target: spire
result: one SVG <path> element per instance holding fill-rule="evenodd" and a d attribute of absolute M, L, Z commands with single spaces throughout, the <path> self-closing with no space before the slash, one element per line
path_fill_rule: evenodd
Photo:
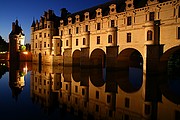
<path fill-rule="evenodd" d="M 33 16 L 33 21 L 31 27 L 35 27 L 35 21 Z"/>

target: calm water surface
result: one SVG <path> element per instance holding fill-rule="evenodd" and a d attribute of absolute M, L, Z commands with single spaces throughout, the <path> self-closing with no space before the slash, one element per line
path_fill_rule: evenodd
<path fill-rule="evenodd" d="M 105 69 L 85 69 L 74 67 L 48 66 L 40 66 L 29 63 L 12 64 L 6 63 L 1 63 L 0 70 L 0 120 L 52 120 L 75 120 L 86 119 L 91 120 L 95 119 L 102 120 L 152 120 L 180 120 L 180 74 L 166 75 L 149 75 L 143 74 L 142 70 L 138 68 L 130 68 L 126 71 L 109 71 Z"/>

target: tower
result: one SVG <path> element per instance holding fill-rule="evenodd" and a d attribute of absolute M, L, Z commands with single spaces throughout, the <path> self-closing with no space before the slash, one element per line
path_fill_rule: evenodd
<path fill-rule="evenodd" d="M 24 44 L 25 36 L 22 29 L 18 24 L 18 20 L 16 20 L 16 21 L 12 23 L 12 30 L 10 34 L 9 35 L 9 45 L 10 57 L 10 61 L 14 61 L 15 62 L 19 60 L 19 53 L 21 50 L 21 48 Z"/>

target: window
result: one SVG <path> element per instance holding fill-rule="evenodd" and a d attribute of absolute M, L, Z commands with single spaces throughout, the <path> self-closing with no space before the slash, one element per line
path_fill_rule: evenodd
<path fill-rule="evenodd" d="M 85 31 L 88 32 L 88 25 L 85 26 Z"/>
<path fill-rule="evenodd" d="M 68 40 L 66 40 L 66 46 L 68 46 Z"/>
<path fill-rule="evenodd" d="M 79 32 L 79 27 L 76 27 L 76 34 L 80 33 Z"/>
<path fill-rule="evenodd" d="M 46 33 L 44 33 L 44 38 L 46 38 Z"/>
<path fill-rule="evenodd" d="M 44 80 L 44 85 L 46 85 L 46 80 Z"/>
<path fill-rule="evenodd" d="M 125 107 L 129 108 L 130 101 L 129 98 L 125 98 Z"/>
<path fill-rule="evenodd" d="M 108 43 L 112 43 L 112 35 L 109 35 L 108 38 Z"/>
<path fill-rule="evenodd" d="M 147 32 L 147 40 L 152 40 L 152 32 L 153 31 L 149 30 Z"/>
<path fill-rule="evenodd" d="M 46 42 L 44 42 L 44 49 L 46 46 Z"/>
<path fill-rule="evenodd" d="M 36 38 L 37 40 L 37 36 L 36 34 Z"/>
<path fill-rule="evenodd" d="M 150 12 L 149 21 L 154 21 L 154 12 Z"/>
<path fill-rule="evenodd" d="M 76 46 L 78 46 L 78 39 L 76 39 Z"/>
<path fill-rule="evenodd" d="M 100 30 L 100 23 L 97 23 L 97 30 Z"/>
<path fill-rule="evenodd" d="M 97 44 L 100 44 L 100 36 L 97 36 Z"/>
<path fill-rule="evenodd" d="M 40 41 L 40 50 L 42 47 L 42 41 Z"/>
<path fill-rule="evenodd" d="M 115 27 L 115 23 L 114 20 L 111 20 L 111 27 Z"/>
<path fill-rule="evenodd" d="M 78 90 L 78 86 L 75 86 L 75 91 L 77 94 Z"/>
<path fill-rule="evenodd" d="M 84 37 L 83 39 L 83 45 L 87 44 L 86 43 L 86 39 Z"/>
<path fill-rule="evenodd" d="M 39 33 L 39 38 L 42 37 L 42 33 Z"/>
<path fill-rule="evenodd" d="M 66 90 L 68 90 L 68 84 L 66 84 Z"/>
<path fill-rule="evenodd" d="M 69 29 L 69 36 L 71 33 L 71 29 Z"/>
<path fill-rule="evenodd" d="M 127 24 L 128 26 L 132 24 L 132 17 L 130 16 L 128 17 L 127 18 Z"/>
<path fill-rule="evenodd" d="M 37 44 L 36 42 L 35 48 L 37 48 Z"/>
<path fill-rule="evenodd" d="M 127 33 L 127 42 L 131 42 L 131 33 Z"/>
<path fill-rule="evenodd" d="M 96 91 L 96 99 L 99 99 L 99 91 Z"/>
<path fill-rule="evenodd" d="M 111 96 L 109 95 L 107 95 L 107 103 L 110 103 L 111 101 Z"/>
<path fill-rule="evenodd" d="M 82 95 L 85 95 L 85 90 L 86 89 L 82 88 Z"/>
<path fill-rule="evenodd" d="M 180 39 L 180 27 L 178 27 L 178 39 Z"/>
<path fill-rule="evenodd" d="M 60 44 L 58 42 L 57 46 L 59 47 Z"/>

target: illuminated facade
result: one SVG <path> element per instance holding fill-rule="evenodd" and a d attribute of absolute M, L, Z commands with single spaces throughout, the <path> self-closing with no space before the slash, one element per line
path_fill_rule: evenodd
<path fill-rule="evenodd" d="M 142 58 L 143 68 L 146 71 L 156 71 L 157 65 L 160 61 L 160 69 L 163 69 L 170 55 L 175 51 L 180 49 L 180 4 L 179 0 L 145 0 L 141 1 L 135 0 L 113 0 L 104 4 L 87 9 L 71 14 L 66 11 L 59 17 L 55 16 L 51 10 L 45 13 L 43 17 L 41 17 L 40 21 L 34 21 L 31 27 L 31 41 L 33 58 L 33 62 L 42 62 L 42 64 L 59 64 L 66 65 L 95 66 L 127 68 L 130 63 L 131 56 L 135 53 L 137 57 Z M 54 16 L 51 20 L 49 16 Z"/>
<path fill-rule="evenodd" d="M 76 116 L 80 116 L 84 119 L 105 119 L 109 120 L 130 119 L 141 119 L 146 120 L 171 118 L 178 119 L 178 115 L 180 111 L 179 100 L 180 100 L 179 95 L 175 95 L 177 97 L 171 97 L 177 92 L 172 92 L 171 89 L 164 84 L 159 85 L 159 78 L 156 76 L 148 78 L 145 74 L 142 74 L 142 70 L 134 70 L 137 72 L 135 76 L 140 73 L 141 73 L 142 78 L 137 80 L 137 77 L 132 77 L 131 71 L 120 71 L 118 72 L 106 71 L 106 75 L 102 69 L 90 69 L 67 67 L 63 67 L 42 65 L 42 69 L 40 72 L 37 65 L 33 63 L 33 69 L 31 75 L 31 97 L 34 103 L 40 104 L 46 111 L 59 108 L 65 112 L 70 112 Z M 166 77 L 162 77 L 163 81 L 167 78 Z M 140 82 L 139 86 L 136 84 Z"/>

